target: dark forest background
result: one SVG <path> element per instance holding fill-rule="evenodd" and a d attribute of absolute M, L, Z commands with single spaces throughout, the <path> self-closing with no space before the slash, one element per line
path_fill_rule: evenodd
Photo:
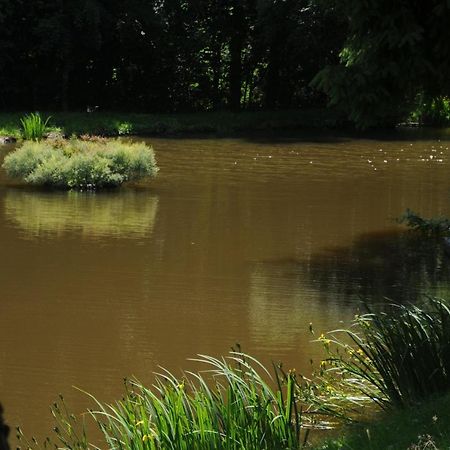
<path fill-rule="evenodd" d="M 418 105 L 445 103 L 450 90 L 450 3 L 446 0 L 414 1 L 348 0 L 334 1 L 312 0 L 0 0 L 0 110 L 84 110 L 95 107 L 100 109 L 142 112 L 182 112 L 220 110 L 294 109 L 331 104 L 346 111 L 349 118 L 364 125 L 399 119 Z"/>

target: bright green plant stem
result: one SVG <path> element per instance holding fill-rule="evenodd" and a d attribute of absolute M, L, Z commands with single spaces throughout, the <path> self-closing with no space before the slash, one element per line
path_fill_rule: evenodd
<path fill-rule="evenodd" d="M 22 132 L 24 139 L 29 140 L 38 141 L 42 140 L 44 136 L 47 129 L 47 126 L 51 118 L 50 116 L 44 121 L 41 117 L 39 113 L 33 113 L 26 115 L 19 120 L 22 126 Z"/>

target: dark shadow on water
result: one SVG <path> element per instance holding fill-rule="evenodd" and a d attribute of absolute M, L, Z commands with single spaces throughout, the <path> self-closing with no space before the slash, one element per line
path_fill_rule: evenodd
<path fill-rule="evenodd" d="M 286 144 L 299 142 L 324 143 L 343 143 L 355 140 L 407 142 L 416 141 L 422 141 L 439 140 L 446 141 L 450 140 L 450 128 L 432 128 L 398 127 L 391 129 L 382 129 L 361 131 L 353 129 L 318 129 L 310 128 L 291 130 L 271 130 L 249 133 L 243 133 L 242 136 L 235 136 L 252 143 L 269 144 Z"/>
<path fill-rule="evenodd" d="M 159 139 L 179 141 L 192 141 L 231 140 L 238 139 L 251 144 L 276 145 L 302 143 L 336 144 L 359 140 L 387 142 L 399 142 L 444 141 L 450 141 L 450 129 L 420 128 L 407 127 L 385 130 L 371 130 L 367 131 L 307 128 L 303 129 L 281 130 L 241 131 L 219 132 L 215 131 L 207 132 L 153 133 L 126 137 L 137 142 L 141 139 Z"/>
<path fill-rule="evenodd" d="M 3 408 L 0 402 L 0 450 L 10 450 L 10 448 L 8 444 L 8 438 L 10 430 L 9 425 L 8 427 L 4 421 L 3 414 Z"/>
<path fill-rule="evenodd" d="M 328 294 L 332 293 L 340 297 L 349 298 L 358 298 L 372 302 L 385 301 L 386 298 L 401 302 L 415 302 L 426 294 L 444 297 L 450 293 L 450 258 L 445 252 L 444 242 L 440 239 L 424 237 L 415 233 L 392 231 L 393 232 L 374 233 L 362 235 L 350 246 L 332 248 L 312 256 L 303 268 L 302 273 L 307 274 L 306 279 L 314 288 Z"/>

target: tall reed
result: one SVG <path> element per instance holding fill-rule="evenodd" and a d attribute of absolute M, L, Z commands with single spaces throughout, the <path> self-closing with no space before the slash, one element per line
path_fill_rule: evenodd
<path fill-rule="evenodd" d="M 144 450 L 168 449 L 191 450 L 296 450 L 302 448 L 308 434 L 303 428 L 303 417 L 296 392 L 297 386 L 295 372 L 285 373 L 276 367 L 274 377 L 254 358 L 239 352 L 231 352 L 227 358 L 219 359 L 201 354 L 196 360 L 208 366 L 207 370 L 197 373 L 187 372 L 181 380 L 164 369 L 157 376 L 154 386 L 149 388 L 134 380 L 126 380 L 126 393 L 123 399 L 111 405 L 105 405 L 89 394 L 97 407 L 89 413 L 99 427 L 105 440 L 101 448 Z M 89 443 L 84 429 L 77 426 L 76 417 L 68 413 L 64 406 L 54 405 L 53 412 L 58 424 L 56 428 L 60 448 L 84 450 L 95 446 Z"/>
<path fill-rule="evenodd" d="M 50 116 L 44 121 L 41 117 L 39 113 L 31 113 L 28 115 L 26 115 L 22 118 L 20 120 L 22 127 L 22 132 L 24 139 L 29 140 L 38 141 L 42 140 L 47 129 L 47 126 L 51 118 Z"/>
<path fill-rule="evenodd" d="M 320 338 L 329 352 L 329 357 L 326 361 L 328 368 L 325 372 L 329 380 L 338 378 L 341 391 L 349 397 L 353 391 L 378 403 L 382 408 L 410 406 L 433 395 L 450 391 L 450 309 L 447 303 L 438 298 L 429 298 L 423 306 L 390 304 L 387 311 L 375 313 L 369 309 L 367 313 L 355 318 L 354 327 L 349 330 L 338 330 Z M 343 332 L 347 339 L 342 338 Z"/>

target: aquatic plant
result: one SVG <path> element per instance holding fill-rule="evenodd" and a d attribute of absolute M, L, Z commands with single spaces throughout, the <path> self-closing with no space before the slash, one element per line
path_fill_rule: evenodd
<path fill-rule="evenodd" d="M 108 449 L 143 449 L 228 450 L 299 449 L 303 446 L 308 434 L 302 427 L 304 415 L 298 405 L 295 372 L 285 373 L 276 367 L 274 379 L 257 360 L 243 353 L 232 351 L 227 358 L 218 359 L 210 356 L 201 355 L 195 360 L 208 366 L 208 370 L 196 373 L 188 372 L 180 379 L 164 369 L 157 376 L 153 388 L 148 388 L 135 380 L 127 380 L 125 398 L 112 405 L 105 405 L 89 394 L 96 406 L 90 413 L 102 432 Z M 77 423 L 77 418 L 63 406 L 56 404 L 52 409 L 57 422 L 56 432 L 59 441 L 66 449 L 83 449 L 92 448 L 88 441 L 84 427 Z M 18 435 L 23 440 L 23 433 Z"/>
<path fill-rule="evenodd" d="M 73 139 L 68 141 L 47 142 L 26 142 L 19 148 L 6 156 L 3 165 L 8 174 L 13 177 L 20 177 L 27 183 L 37 185 L 50 186 L 65 189 L 75 189 L 79 190 L 118 186 L 127 181 L 136 180 L 143 177 L 155 175 L 158 170 L 152 148 L 143 143 L 126 143 L 118 140 L 100 141 L 95 142 Z"/>
<path fill-rule="evenodd" d="M 424 234 L 431 236 L 439 236 L 446 235 L 450 233 L 450 219 L 444 217 L 430 218 L 423 218 L 418 214 L 409 209 L 407 209 L 405 213 L 399 218 L 397 220 L 398 223 L 404 223 L 413 230 L 418 231 Z"/>
<path fill-rule="evenodd" d="M 430 297 L 422 307 L 389 304 L 386 311 L 374 312 L 369 309 L 366 314 L 355 316 L 353 328 L 345 330 L 337 330 L 319 338 L 328 352 L 328 357 L 324 362 L 323 379 L 341 394 L 341 400 L 363 401 L 369 399 L 383 408 L 411 406 L 433 395 L 450 391 L 450 307 L 442 300 Z"/>
<path fill-rule="evenodd" d="M 44 121 L 41 117 L 39 113 L 33 113 L 26 115 L 19 120 L 22 126 L 22 134 L 25 140 L 29 140 L 38 141 L 42 140 L 47 129 L 47 126 L 51 118 L 50 116 Z"/>

